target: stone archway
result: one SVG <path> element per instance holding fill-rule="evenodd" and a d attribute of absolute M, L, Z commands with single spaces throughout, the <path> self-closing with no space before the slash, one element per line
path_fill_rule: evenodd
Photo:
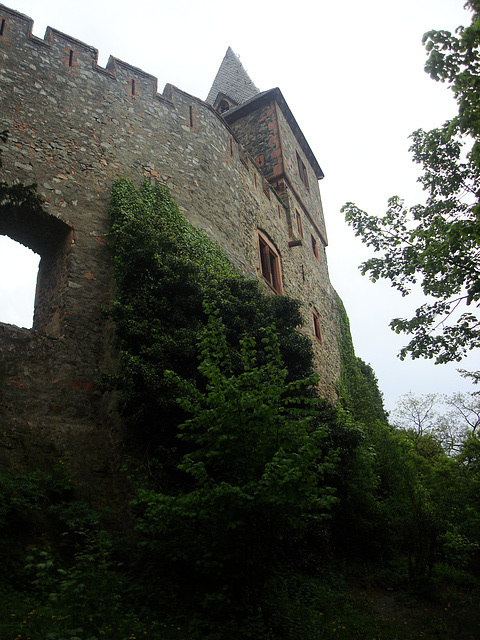
<path fill-rule="evenodd" d="M 37 279 L 33 325 L 33 329 L 50 336 L 57 337 L 61 334 L 65 314 L 64 301 L 64 296 L 68 283 L 68 272 L 70 251 L 73 238 L 72 228 L 66 223 L 42 210 L 38 206 L 30 207 L 26 204 L 17 206 L 10 204 L 0 205 L 0 235 L 6 235 L 40 255 L 40 261 Z"/>

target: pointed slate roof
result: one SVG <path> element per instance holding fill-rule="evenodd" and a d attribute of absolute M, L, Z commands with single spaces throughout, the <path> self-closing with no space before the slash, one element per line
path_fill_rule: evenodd
<path fill-rule="evenodd" d="M 235 104 L 239 105 L 253 97 L 259 93 L 259 91 L 250 78 L 244 68 L 239 59 L 229 46 L 207 97 L 206 102 L 213 106 L 219 93 L 221 93 L 232 100 Z"/>

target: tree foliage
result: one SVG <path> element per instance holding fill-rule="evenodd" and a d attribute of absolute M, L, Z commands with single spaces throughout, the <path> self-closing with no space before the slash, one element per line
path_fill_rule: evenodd
<path fill-rule="evenodd" d="M 198 347 L 200 358 L 198 369 L 206 384 L 200 386 L 171 372 L 165 372 L 181 390 L 179 401 L 189 417 L 179 428 L 178 438 L 186 445 L 186 450 L 178 465 L 178 471 L 185 476 L 183 488 L 174 492 L 142 489 L 136 502 L 141 512 L 137 527 L 146 537 L 146 545 L 155 563 L 172 590 L 179 588 L 193 609 L 204 608 L 210 629 L 222 625 L 222 633 L 228 635 L 226 625 L 228 618 L 234 618 L 236 637 L 244 637 L 245 624 L 260 611 L 265 622 L 269 613 L 263 609 L 270 593 L 273 574 L 287 558 L 285 548 L 292 534 L 298 535 L 314 519 L 322 519 L 335 501 L 333 490 L 324 480 L 334 465 L 335 455 L 326 453 L 326 427 L 318 423 L 315 398 L 304 392 L 317 381 L 315 377 L 287 382 L 287 372 L 281 359 L 277 337 L 273 328 L 264 328 L 260 342 L 249 335 L 239 336 L 240 368 L 232 360 L 232 352 L 226 340 L 226 329 L 217 309 L 210 307 L 209 318 Z"/>
<path fill-rule="evenodd" d="M 427 301 L 417 309 L 412 319 L 395 318 L 391 323 L 393 330 L 412 336 L 409 343 L 401 350 L 400 356 L 435 358 L 437 363 L 459 360 L 470 350 L 480 346 L 480 321 L 477 309 L 480 302 L 480 149 L 480 84 L 478 71 L 480 64 L 480 24 L 478 0 L 472 0 L 466 4 L 473 13 L 472 25 L 459 29 L 456 35 L 443 31 L 431 31 L 424 36 L 424 43 L 429 54 L 426 69 L 434 79 L 449 83 L 459 106 L 458 115 L 440 127 L 428 132 L 421 130 L 413 132 L 411 149 L 414 161 L 423 167 L 419 180 L 427 194 L 426 203 L 407 208 L 400 197 L 390 197 L 386 214 L 379 218 L 369 215 L 351 202 L 342 207 L 348 222 L 365 244 L 381 255 L 369 259 L 361 265 L 362 274 L 368 273 L 373 282 L 381 278 L 388 279 L 405 297 L 413 284 L 419 283 Z"/>
<path fill-rule="evenodd" d="M 280 343 L 280 351 L 290 379 L 311 374 L 312 352 L 310 341 L 295 329 L 302 323 L 299 303 L 284 296 L 265 296 L 257 282 L 239 277 L 220 248 L 188 223 L 178 209 L 166 188 L 145 181 L 139 192 L 128 180 L 117 180 L 112 189 L 111 219 L 116 287 L 116 297 L 109 311 L 116 324 L 116 343 L 121 353 L 121 366 L 118 374 L 110 378 L 110 384 L 120 392 L 123 413 L 136 436 L 154 448 L 158 446 L 174 449 L 176 425 L 184 419 L 183 411 L 176 402 L 178 390 L 171 380 L 165 378 L 163 372 L 168 369 L 187 379 L 194 379 L 198 376 L 196 345 L 208 320 L 202 303 L 207 297 L 216 302 L 225 324 L 227 341 L 231 347 L 233 363 L 242 364 L 237 339 L 246 330 L 256 338 L 260 337 L 262 327 L 275 323 Z"/>
<path fill-rule="evenodd" d="M 146 580 L 156 585 L 152 596 L 179 608 L 181 602 L 200 617 L 191 623 L 201 637 L 216 637 L 211 630 L 222 623 L 222 634 L 230 634 L 225 624 L 234 624 L 237 637 L 248 637 L 246 629 L 265 607 L 255 637 L 260 637 L 261 620 L 269 618 L 267 600 L 273 596 L 272 580 L 286 554 L 285 545 L 324 515 L 333 502 L 333 490 L 323 477 L 332 468 L 335 454 L 327 438 L 327 423 L 333 419 L 316 395 L 310 340 L 296 331 L 301 322 L 299 303 L 286 297 L 263 294 L 257 281 L 246 280 L 235 273 L 222 251 L 185 221 L 165 188 L 145 182 L 139 192 L 129 182 L 116 181 L 112 196 L 112 231 L 117 288 L 115 301 L 109 312 L 116 324 L 116 340 L 122 356 L 119 371 L 109 383 L 121 393 L 121 409 L 145 463 L 137 499 L 137 528 L 147 553 L 143 559 Z"/>

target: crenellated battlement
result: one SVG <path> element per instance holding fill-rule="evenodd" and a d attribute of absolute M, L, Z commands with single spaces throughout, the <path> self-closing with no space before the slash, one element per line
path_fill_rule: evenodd
<path fill-rule="evenodd" d="M 25 15 L 0 4 L 0 22 L 2 34 L 0 36 L 5 47 L 11 46 L 23 39 L 26 45 L 50 51 L 53 70 L 58 65 L 69 68 L 74 74 L 82 69 L 93 70 L 105 77 L 109 77 L 117 81 L 130 83 L 130 89 L 133 96 L 150 96 L 155 98 L 166 99 L 157 93 L 158 79 L 142 70 L 111 55 L 105 68 L 98 65 L 98 49 L 53 28 L 48 26 L 46 30 L 44 40 L 32 34 L 34 21 Z"/>

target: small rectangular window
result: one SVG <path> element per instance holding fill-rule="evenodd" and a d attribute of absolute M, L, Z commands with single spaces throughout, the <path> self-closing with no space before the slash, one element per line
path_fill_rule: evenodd
<path fill-rule="evenodd" d="M 317 260 L 318 261 L 319 261 L 319 257 L 318 246 L 317 242 L 313 235 L 311 235 L 312 250 L 314 255 Z"/>
<path fill-rule="evenodd" d="M 299 174 L 301 180 L 304 184 L 306 186 L 307 190 L 309 190 L 309 186 L 307 170 L 303 162 L 298 153 L 299 152 L 296 152 L 297 162 Z"/>
<path fill-rule="evenodd" d="M 313 315 L 314 335 L 317 341 L 321 344 L 322 344 L 322 338 L 320 326 L 320 322 L 318 314 L 317 314 L 314 310 Z"/>
<path fill-rule="evenodd" d="M 6 22 L 5 19 L 2 19 L 0 25 L 0 36 L 2 36 L 4 35 L 5 27 Z"/>
<path fill-rule="evenodd" d="M 301 216 L 297 209 L 295 211 L 297 227 L 300 238 L 304 239 L 303 238 L 304 236 L 303 232 L 303 228 Z"/>
<path fill-rule="evenodd" d="M 262 236 L 258 235 L 259 245 L 260 264 L 261 274 L 275 292 L 281 294 L 282 290 L 280 263 L 279 257 L 277 253 L 273 248 Z"/>
<path fill-rule="evenodd" d="M 73 63 L 74 51 L 72 50 L 70 50 L 69 55 L 69 67 L 72 67 Z"/>
<path fill-rule="evenodd" d="M 189 124 L 190 128 L 193 128 L 193 108 L 190 104 L 189 109 Z"/>

